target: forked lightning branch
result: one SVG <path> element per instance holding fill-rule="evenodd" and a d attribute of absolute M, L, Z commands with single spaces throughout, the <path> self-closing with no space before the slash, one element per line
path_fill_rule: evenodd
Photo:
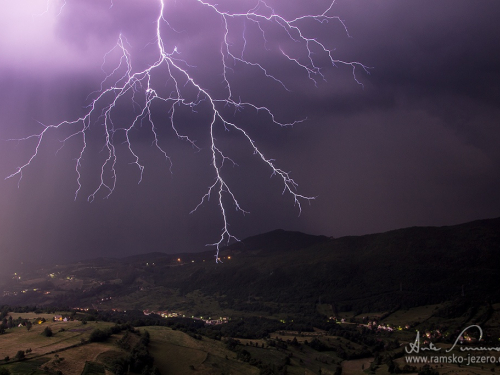
<path fill-rule="evenodd" d="M 235 163 L 221 146 L 215 135 L 218 130 L 230 130 L 238 134 L 273 176 L 281 181 L 283 194 L 288 194 L 300 213 L 302 203 L 315 198 L 298 193 L 296 183 L 289 173 L 278 166 L 271 156 L 265 155 L 257 143 L 237 120 L 236 112 L 248 111 L 266 118 L 269 124 L 282 127 L 291 126 L 304 119 L 288 122 L 281 121 L 270 106 L 262 106 L 235 95 L 235 64 L 243 65 L 271 84 L 284 91 L 289 90 L 286 82 L 270 70 L 267 58 L 255 60 L 248 50 L 259 48 L 275 60 L 279 59 L 284 66 L 293 66 L 307 77 L 313 86 L 326 79 L 323 69 L 344 65 L 352 69 L 353 79 L 361 85 L 357 77 L 358 70 L 368 72 L 367 67 L 357 61 L 343 61 L 336 58 L 330 40 L 321 40 L 311 35 L 306 26 L 309 21 L 322 27 L 334 22 L 339 23 L 348 36 L 346 27 L 340 18 L 333 15 L 334 1 L 327 1 L 320 12 L 306 13 L 288 18 L 276 11 L 271 4 L 259 0 L 243 9 L 228 10 L 235 7 L 244 7 L 247 1 L 224 8 L 216 2 L 197 0 L 189 1 L 189 13 L 202 12 L 209 13 L 218 20 L 218 30 L 220 41 L 218 71 L 220 78 L 218 87 L 212 87 L 201 82 L 196 73 L 201 68 L 191 64 L 183 55 L 182 30 L 175 30 L 166 0 L 157 0 L 157 12 L 154 20 L 155 30 L 151 38 L 157 54 L 144 69 L 134 70 L 132 53 L 125 34 L 116 35 L 116 44 L 105 57 L 106 64 L 110 56 L 119 55 L 115 68 L 104 73 L 100 87 L 90 95 L 83 115 L 77 118 L 67 119 L 55 124 L 43 124 L 41 132 L 19 139 L 34 141 L 35 145 L 31 156 L 6 178 L 18 177 L 20 183 L 47 138 L 64 134 L 61 147 L 70 140 L 77 140 L 81 146 L 74 164 L 76 184 L 75 200 L 79 195 L 85 182 L 81 173 L 85 155 L 90 151 L 90 130 L 95 127 L 102 127 L 105 159 L 99 167 L 100 179 L 87 198 L 90 202 L 98 196 L 109 197 L 115 189 L 117 182 L 117 133 L 121 134 L 138 174 L 139 183 L 146 170 L 131 136 L 132 132 L 139 127 L 148 128 L 154 140 L 153 145 L 161 156 L 171 165 L 171 156 L 160 140 L 159 127 L 169 127 L 180 141 L 199 147 L 195 140 L 180 130 L 178 113 L 183 109 L 194 111 L 202 110 L 207 112 L 206 133 L 209 137 L 213 181 L 192 211 L 198 210 L 210 200 L 215 201 L 219 209 L 222 225 L 219 237 L 212 245 L 217 249 L 215 257 L 218 262 L 220 246 L 237 239 L 229 229 L 228 211 L 231 207 L 244 215 L 249 209 L 240 205 L 238 198 L 227 178 L 229 171 L 225 166 Z M 267 47 L 277 30 L 284 34 L 292 49 L 283 47 L 272 49 Z M 115 120 L 121 105 L 127 103 L 135 108 L 134 115 L 126 120 Z M 58 8 L 57 17 L 63 17 L 73 2 L 67 1 Z M 163 121 L 156 120 L 154 102 L 163 105 Z M 179 34 L 179 42 L 170 40 Z M 164 94 L 167 83 L 170 89 L 168 94 Z M 236 47 L 234 40 L 241 41 Z M 111 7 L 119 5 L 110 3 Z"/>

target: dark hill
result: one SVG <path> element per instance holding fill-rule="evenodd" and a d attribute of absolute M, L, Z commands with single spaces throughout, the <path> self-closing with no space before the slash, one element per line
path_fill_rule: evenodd
<path fill-rule="evenodd" d="M 208 294 L 220 293 L 234 299 L 249 295 L 280 303 L 314 301 L 320 298 L 326 303 L 331 303 L 342 309 L 384 309 L 398 305 L 412 306 L 440 302 L 463 296 L 499 301 L 500 294 L 496 284 L 500 281 L 500 218 L 444 227 L 414 227 L 377 234 L 330 239 L 322 236 L 314 237 L 295 232 L 276 231 L 254 237 L 229 247 L 221 252 L 222 257 L 232 254 L 232 259 L 221 265 L 209 265 L 197 268 L 188 278 L 184 278 L 177 285 L 186 291 L 200 289 Z"/>
<path fill-rule="evenodd" d="M 133 255 L 122 258 L 120 259 L 124 262 L 149 262 L 160 259 L 165 258 L 169 258 L 173 255 L 161 252 L 152 252 L 150 253 Z"/>
<path fill-rule="evenodd" d="M 269 255 L 269 253 L 273 253 L 285 251 L 290 252 L 309 247 L 327 241 L 329 237 L 311 235 L 295 231 L 287 231 L 280 229 L 269 232 L 250 237 L 249 237 L 228 247 L 229 250 L 238 251 L 246 251 L 257 252 L 264 251 L 259 255 Z"/>
<path fill-rule="evenodd" d="M 500 279 L 500 218 L 442 227 L 413 227 L 376 234 L 331 238 L 281 230 L 277 230 L 248 238 L 220 250 L 221 263 L 214 263 L 214 249 L 202 253 L 176 254 L 150 253 L 119 259 L 97 259 L 56 267 L 22 275 L 22 280 L 5 286 L 3 290 L 20 291 L 33 280 L 39 280 L 52 272 L 57 275 L 57 279 L 48 279 L 39 288 L 41 292 L 52 286 L 55 293 L 17 294 L 12 303 L 63 303 L 72 306 L 88 306 L 112 296 L 113 306 L 117 305 L 122 297 L 131 296 L 136 308 L 147 308 L 151 305 L 170 306 L 169 296 L 178 295 L 182 297 L 194 290 L 216 299 L 221 308 L 275 313 L 282 311 L 305 315 L 314 311 L 317 301 L 329 304 L 336 310 L 382 311 L 400 307 L 409 307 L 459 299 L 479 301 L 500 302 L 500 290 L 497 286 Z"/>

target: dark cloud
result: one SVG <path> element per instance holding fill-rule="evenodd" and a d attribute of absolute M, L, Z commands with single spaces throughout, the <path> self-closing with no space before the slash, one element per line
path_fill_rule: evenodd
<path fill-rule="evenodd" d="M 304 23 L 304 30 L 334 49 L 334 59 L 361 62 L 371 67 L 369 76 L 358 67 L 354 73 L 364 87 L 356 83 L 350 65 L 328 66 L 326 56 L 315 50 L 326 81 L 311 82 L 304 70 L 283 58 L 278 47 L 300 58 L 304 46 L 290 41 L 281 27 L 266 28 L 267 45 L 255 23 L 231 21 L 235 31 L 228 35 L 235 51 L 242 51 L 246 36 L 245 58 L 261 63 L 287 85 L 289 93 L 273 80 L 263 80 L 261 70 L 235 62 L 228 74 L 234 85 L 234 96 L 268 106 L 285 122 L 308 117 L 307 121 L 286 129 L 275 126 L 264 113 L 250 110 L 237 113 L 235 119 L 253 137 L 260 148 L 299 183 L 299 193 L 317 197 L 310 205 L 304 202 L 301 216 L 290 195 L 282 194 L 283 186 L 236 131 L 215 130 L 220 145 L 238 164 L 223 167 L 243 208 L 251 212 L 243 217 L 228 201 L 231 229 L 239 238 L 278 228 L 338 236 L 374 232 L 415 225 L 444 225 L 500 215 L 500 163 L 499 98 L 500 33 L 498 19 L 500 8 L 496 0 L 427 1 L 337 0 L 331 11 L 345 21 L 350 37 L 338 21 Z M 91 204 L 84 199 L 95 190 L 104 158 L 101 127 L 89 132 L 89 147 L 82 161 L 82 191 L 74 201 L 77 185 L 75 165 L 81 146 L 78 138 L 70 139 L 60 151 L 60 141 L 72 133 L 69 129 L 48 134 L 38 155 L 17 186 L 18 178 L 0 183 L 0 252 L 2 258 L 69 259 L 102 255 L 117 256 L 150 251 L 197 251 L 218 240 L 222 223 L 215 196 L 197 212 L 189 214 L 213 182 L 206 115 L 201 104 L 197 112 L 178 111 L 178 128 L 198 141 L 200 152 L 176 137 L 168 124 L 168 107 L 157 102 L 153 111 L 161 141 L 172 159 L 172 168 L 153 146 L 149 123 L 131 132 L 134 148 L 146 167 L 142 183 L 138 184 L 139 172 L 123 142 L 123 133 L 115 133 L 118 158 L 116 191 L 106 200 L 101 193 Z M 159 1 L 70 1 L 61 9 L 54 1 L 47 12 L 33 1 L 11 6 L 0 21 L 0 33 L 14 37 L 0 41 L 0 138 L 4 140 L 41 132 L 42 125 L 80 116 L 106 73 L 111 73 L 120 55 L 117 49 L 108 54 L 102 72 L 103 56 L 113 48 L 120 33 L 125 37 L 138 70 L 156 58 L 155 27 Z M 196 2 L 167 2 L 166 13 L 172 28 L 161 26 L 168 52 L 177 46 L 182 67 L 196 66 L 192 74 L 216 96 L 224 92 L 220 53 L 223 31 L 221 19 L 206 9 L 196 13 Z M 32 155 L 35 139 L 22 142 L 5 141 L 0 150 L 0 175 L 7 176 Z M 327 4 L 323 1 L 292 1 L 281 12 L 291 18 L 303 14 L 305 5 L 316 11 Z M 134 107 L 124 105 L 114 119 L 118 127 L 131 116 Z M 172 89 L 172 82 L 162 73 L 154 76 L 165 92 Z M 218 2 L 221 7 L 249 9 L 252 2 Z"/>

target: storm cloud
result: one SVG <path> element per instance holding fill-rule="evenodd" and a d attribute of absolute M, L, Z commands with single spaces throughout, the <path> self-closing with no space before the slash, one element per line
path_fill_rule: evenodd
<path fill-rule="evenodd" d="M 333 67 L 317 52 L 325 79 L 314 84 L 304 71 L 275 52 L 281 47 L 298 53 L 300 48 L 277 28 L 268 31 L 269 45 L 259 42 L 248 45 L 247 58 L 261 62 L 288 87 L 290 92 L 250 67 L 236 64 L 230 73 L 236 97 L 270 107 L 283 122 L 308 119 L 294 126 L 281 128 L 246 110 L 236 115 L 262 151 L 299 183 L 298 193 L 317 198 L 303 205 L 301 215 L 277 177 L 255 157 L 247 142 L 233 132 L 218 131 L 218 141 L 239 165 L 224 168 L 246 215 L 230 211 L 231 231 L 240 238 L 279 228 L 336 236 L 357 235 L 417 225 L 447 225 L 500 215 L 500 70 L 500 24 L 500 6 L 496 0 L 425 1 L 337 0 L 329 13 L 343 20 L 349 32 L 338 22 L 304 24 L 304 30 L 334 49 L 336 60 L 358 61 L 371 68 L 368 75 L 358 67 L 353 78 L 352 67 L 340 64 Z M 74 200 L 76 188 L 75 160 L 81 147 L 77 139 L 70 140 L 60 150 L 61 142 L 71 131 L 48 133 L 37 157 L 21 177 L 0 182 L 0 253 L 3 259 L 74 259 L 155 251 L 176 252 L 206 250 L 205 244 L 218 241 L 222 223 L 214 198 L 190 215 L 214 179 L 205 117 L 188 113 L 178 126 L 196 140 L 200 151 L 169 133 L 166 113 L 158 106 L 155 120 L 172 160 L 172 168 L 152 146 L 151 134 L 140 128 L 135 134 L 135 147 L 145 166 L 142 183 L 123 144 L 118 141 L 117 188 L 107 200 L 100 196 L 89 204 L 85 197 L 94 190 L 103 157 L 99 128 L 92 133 L 96 140 L 84 154 L 82 193 Z M 123 34 L 132 53 L 134 69 L 142 69 L 155 58 L 155 26 L 160 1 L 70 1 L 66 3 L 27 1 L 9 4 L 0 17 L 0 176 L 8 176 L 32 156 L 36 140 L 8 141 L 41 132 L 43 125 L 81 117 L 93 93 L 120 57 L 116 50 L 107 54 Z M 171 26 L 162 28 L 167 48 L 177 48 L 197 79 L 218 95 L 221 87 L 220 46 L 224 35 L 220 19 L 206 9 L 196 12 L 196 1 L 166 2 Z M 329 1 L 289 2 L 276 10 L 290 18 L 328 7 Z M 256 28 L 249 24 L 245 36 L 252 38 Z M 235 48 L 245 40 L 232 33 Z M 252 9 L 251 1 L 238 3 L 242 9 Z M 234 2 L 217 2 L 230 10 Z"/>

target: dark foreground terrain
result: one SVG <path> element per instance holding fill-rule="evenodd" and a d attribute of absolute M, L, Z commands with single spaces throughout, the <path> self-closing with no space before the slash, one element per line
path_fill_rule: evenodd
<path fill-rule="evenodd" d="M 485 374 L 500 370 L 490 359 L 500 357 L 500 250 L 500 218 L 447 227 L 408 228 L 379 234 L 335 239 L 279 230 L 249 238 L 224 249 L 220 252 L 221 263 L 215 263 L 212 252 L 171 255 L 160 252 L 119 259 L 103 258 L 39 268 L 25 264 L 12 270 L 0 288 L 0 303 L 3 307 L 0 341 L 0 368 L 16 373 L 102 374 L 106 373 L 219 374 L 289 374 L 440 373 Z M 473 352 L 482 363 L 445 363 L 419 364 L 408 355 L 445 354 L 465 356 Z M 155 360 L 140 368 L 133 365 L 134 348 L 146 329 L 151 338 L 145 350 Z M 418 330 L 420 347 L 438 346 L 439 350 L 408 353 L 410 343 L 415 344 Z M 91 336 L 96 328 L 114 330 L 101 341 L 92 341 Z M 55 334 L 51 338 L 41 335 L 50 326 Z M 52 321 L 55 315 L 65 316 L 67 321 Z M 36 323 L 41 314 L 48 314 L 44 323 Z M 25 351 L 25 358 L 17 358 L 18 351 Z M 480 356 L 491 357 L 486 364 Z"/>

